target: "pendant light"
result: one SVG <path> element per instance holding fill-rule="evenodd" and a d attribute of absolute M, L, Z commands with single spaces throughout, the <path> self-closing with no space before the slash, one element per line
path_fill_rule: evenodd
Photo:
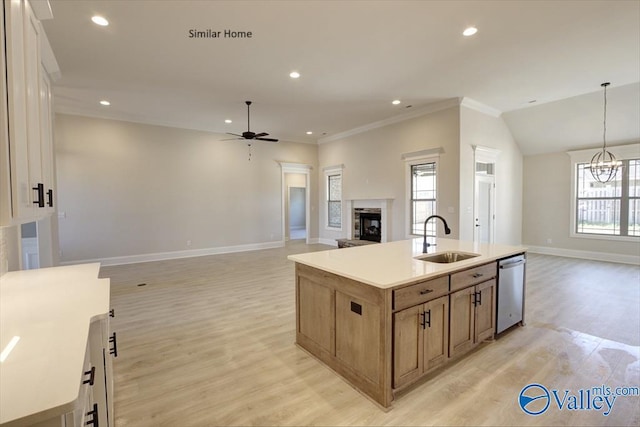
<path fill-rule="evenodd" d="M 606 120 L 607 104 L 606 89 L 611 83 L 607 82 L 600 85 L 604 88 L 604 110 L 603 133 L 603 148 L 595 154 L 591 160 L 589 168 L 594 179 L 601 183 L 605 183 L 611 181 L 617 175 L 617 171 L 620 163 L 611 152 L 606 150 Z"/>

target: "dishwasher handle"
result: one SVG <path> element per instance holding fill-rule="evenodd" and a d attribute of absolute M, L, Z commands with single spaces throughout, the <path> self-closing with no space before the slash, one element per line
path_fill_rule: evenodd
<path fill-rule="evenodd" d="M 500 265 L 500 269 L 508 269 L 512 268 L 525 264 L 526 261 L 524 260 L 520 260 L 518 261 L 502 264 Z"/>

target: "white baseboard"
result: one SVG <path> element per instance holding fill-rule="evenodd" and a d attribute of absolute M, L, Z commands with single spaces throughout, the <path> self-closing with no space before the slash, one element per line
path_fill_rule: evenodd
<path fill-rule="evenodd" d="M 338 245 L 336 240 L 334 239 L 319 238 L 313 240 L 317 240 L 317 243 L 332 246 L 337 247 Z"/>
<path fill-rule="evenodd" d="M 585 259 L 592 260 L 611 262 L 627 264 L 640 265 L 640 256 L 597 252 L 568 249 L 547 247 L 525 245 L 530 253 L 559 256 L 564 257 Z"/>
<path fill-rule="evenodd" d="M 270 242 L 232 246 L 211 248 L 156 253 L 96 259 L 89 259 L 61 262 L 61 265 L 81 264 L 83 263 L 100 262 L 102 266 L 110 266 L 146 262 L 195 257 L 219 254 L 232 253 L 259 250 L 284 247 L 283 241 Z"/>

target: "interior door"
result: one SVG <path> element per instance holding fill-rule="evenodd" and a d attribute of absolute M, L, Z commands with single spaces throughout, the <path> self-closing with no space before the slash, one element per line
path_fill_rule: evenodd
<path fill-rule="evenodd" d="M 495 180 L 493 176 L 487 176 L 477 175 L 475 185 L 475 220 L 474 241 L 482 243 L 494 243 L 494 238 L 495 216 L 494 210 L 495 202 Z"/>

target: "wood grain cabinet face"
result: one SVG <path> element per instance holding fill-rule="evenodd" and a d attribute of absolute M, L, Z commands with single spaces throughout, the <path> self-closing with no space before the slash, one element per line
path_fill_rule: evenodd
<path fill-rule="evenodd" d="M 298 332 L 314 342 L 322 348 L 331 354 L 335 354 L 335 318 L 334 291 L 328 287 L 313 281 L 303 276 L 299 276 L 298 283 L 298 312 L 300 313 L 298 321 Z"/>
<path fill-rule="evenodd" d="M 343 293 L 336 290 L 336 357 L 352 369 L 375 383 L 379 383 L 381 374 L 380 361 L 381 340 L 380 325 L 381 314 L 379 306 Z"/>
<path fill-rule="evenodd" d="M 475 313 L 475 308 L 473 304 L 475 292 L 475 287 L 471 287 L 455 292 L 450 295 L 450 343 L 449 356 L 452 358 L 465 353 L 473 347 L 474 343 Z"/>
<path fill-rule="evenodd" d="M 449 357 L 454 358 L 467 352 L 481 342 L 494 336 L 495 330 L 495 302 L 496 282 L 494 278 L 478 285 L 469 287 L 450 294 L 450 338 Z"/>
<path fill-rule="evenodd" d="M 449 296 L 443 296 L 421 305 L 412 307 L 401 311 L 394 314 L 394 388 L 398 388 L 411 382 L 426 373 L 446 363 L 448 358 L 449 320 Z"/>
<path fill-rule="evenodd" d="M 476 286 L 476 291 L 478 296 L 475 308 L 475 335 L 474 339 L 477 344 L 494 336 L 495 332 L 496 318 L 496 292 L 497 288 L 495 278 Z"/>
<path fill-rule="evenodd" d="M 398 310 L 414 306 L 434 299 L 449 293 L 449 276 L 445 276 L 439 278 L 419 283 L 403 288 L 394 291 L 393 296 L 393 306 L 394 310 Z"/>

